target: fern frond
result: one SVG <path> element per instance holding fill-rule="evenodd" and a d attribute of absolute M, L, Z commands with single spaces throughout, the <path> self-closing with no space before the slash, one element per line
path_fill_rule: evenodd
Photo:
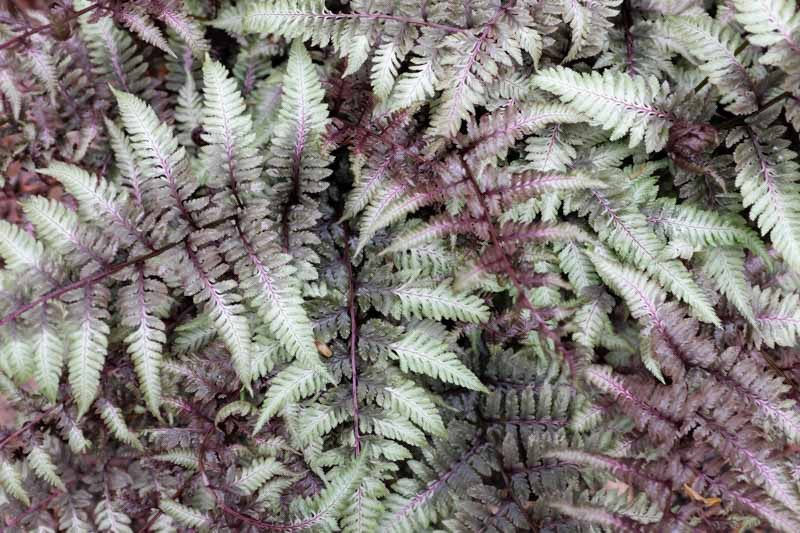
<path fill-rule="evenodd" d="M 306 138 L 323 132 L 329 120 L 327 106 L 324 102 L 324 92 L 320 84 L 319 79 L 307 51 L 301 41 L 295 41 L 290 51 L 286 77 L 283 87 L 281 114 L 281 124 L 276 131 L 276 135 L 291 141 L 292 148 L 296 147 L 301 151 L 305 146 Z"/>
<path fill-rule="evenodd" d="M 250 4 L 244 15 L 244 27 L 246 31 L 262 33 L 278 34 L 288 39 L 312 40 L 314 44 L 326 45 L 330 40 L 330 36 L 337 20 L 347 18 L 328 12 L 325 8 L 324 3 L 317 0 L 299 1 L 281 0 L 283 1 L 261 2 Z"/>
<path fill-rule="evenodd" d="M 152 108 L 136 96 L 111 89 L 117 101 L 124 126 L 130 136 L 130 140 L 145 179 L 158 180 L 163 177 L 165 182 L 160 188 L 163 199 L 170 198 L 175 202 L 166 209 L 181 213 L 185 223 L 193 224 L 192 219 L 184 204 L 197 187 L 196 183 L 189 179 L 189 167 L 185 149 L 179 146 L 170 127 L 160 121 Z"/>
<path fill-rule="evenodd" d="M 444 89 L 431 116 L 428 134 L 452 137 L 458 132 L 462 122 L 474 114 L 475 106 L 484 104 L 487 97 L 486 86 L 501 77 L 500 73 L 506 68 L 513 69 L 524 64 L 522 53 L 524 44 L 530 46 L 527 51 L 534 54 L 534 61 L 538 62 L 537 44 L 531 34 L 536 32 L 522 10 L 513 10 L 501 5 L 497 7 L 492 16 L 486 19 L 477 32 L 452 32 L 444 38 L 442 45 L 443 50 L 450 53 L 443 53 L 440 62 L 441 72 L 438 89 Z"/>
<path fill-rule="evenodd" d="M 599 275 L 612 289 L 623 297 L 633 317 L 639 319 L 648 330 L 653 327 L 663 332 L 666 328 L 659 311 L 666 299 L 666 295 L 657 284 L 651 281 L 643 274 L 635 270 L 623 266 L 598 253 L 588 252 L 596 268 Z M 642 340 L 643 348 L 640 353 L 643 363 L 660 381 L 664 382 L 659 362 L 654 357 L 649 341 L 644 337 L 650 331 L 644 331 Z"/>
<path fill-rule="evenodd" d="M 55 106 L 58 91 L 59 81 L 59 73 L 56 61 L 57 56 L 48 50 L 42 49 L 44 45 L 40 39 L 35 39 L 36 44 L 27 48 L 24 53 L 25 59 L 25 64 L 30 70 L 34 77 L 38 79 L 45 87 L 50 98 L 51 105 Z"/>
<path fill-rule="evenodd" d="M 755 110 L 757 106 L 755 84 L 746 67 L 745 60 L 737 53 L 742 43 L 741 37 L 733 30 L 708 17 L 691 18 L 685 17 L 668 17 L 667 26 L 673 38 L 679 41 L 692 57 L 701 61 L 699 69 L 708 76 L 709 82 L 717 86 L 722 96 L 720 102 L 727 105 L 728 110 L 737 114 L 746 114 Z"/>
<path fill-rule="evenodd" d="M 700 320 L 717 325 L 721 324 L 707 294 L 699 287 L 686 267 L 678 260 L 665 260 L 664 255 L 665 246 L 652 229 L 645 216 L 637 210 L 626 209 L 620 210 L 613 207 L 607 198 L 597 191 L 592 191 L 592 195 L 599 202 L 603 215 L 603 223 L 594 223 L 601 239 L 609 243 L 618 255 L 655 276 L 661 284 L 681 300 L 690 305 Z"/>
<path fill-rule="evenodd" d="M 800 498 L 794 485 L 791 481 L 783 463 L 778 460 L 772 458 L 767 454 L 754 452 L 746 435 L 736 435 L 711 423 L 707 425 L 701 423 L 697 429 L 698 434 L 709 441 L 713 446 L 726 456 L 731 463 L 743 472 L 757 485 L 762 486 L 766 493 L 789 509 L 796 509 L 800 507 Z"/>
<path fill-rule="evenodd" d="M 162 498 L 159 502 L 159 508 L 167 515 L 183 526 L 205 530 L 209 528 L 212 523 L 209 517 L 199 511 L 168 498 Z"/>
<path fill-rule="evenodd" d="M 298 426 L 297 437 L 302 444 L 308 445 L 315 439 L 319 438 L 329 433 L 336 427 L 343 423 L 352 417 L 352 410 L 351 406 L 344 407 L 337 405 L 332 406 L 324 405 L 313 405 L 303 410 Z"/>
<path fill-rule="evenodd" d="M 592 124 L 607 130 L 611 130 L 611 140 L 616 140 L 630 134 L 629 147 L 635 147 L 644 140 L 647 152 L 659 151 L 666 144 L 669 125 L 673 119 L 670 113 L 661 109 L 667 88 L 665 84 L 660 86 L 656 78 L 637 76 L 633 78 L 622 72 L 611 72 L 584 74 L 562 67 L 558 67 L 540 71 L 533 79 L 533 83 L 538 87 L 558 95 L 563 102 L 591 119 Z"/>
<path fill-rule="evenodd" d="M 11 106 L 12 116 L 15 120 L 19 120 L 20 114 L 22 107 L 22 94 L 17 85 L 16 81 L 9 68 L 5 67 L 0 68 L 0 92 L 7 99 Z"/>
<path fill-rule="evenodd" d="M 375 95 L 378 99 L 385 100 L 391 92 L 396 80 L 401 61 L 408 52 L 410 39 L 406 38 L 404 40 L 401 29 L 401 35 L 394 38 L 390 38 L 387 42 L 383 43 L 375 50 L 370 71 L 371 75 L 370 78 Z"/>
<path fill-rule="evenodd" d="M 220 279 L 228 269 L 221 256 L 212 247 L 203 247 L 198 250 L 193 249 L 194 245 L 187 241 L 184 250 L 184 260 L 187 266 L 184 270 L 185 293 L 193 298 L 196 304 L 204 306 L 216 331 L 230 352 L 238 376 L 245 387 L 249 388 L 252 377 L 252 346 L 250 325 L 245 315 L 245 309 L 242 304 L 236 281 L 232 279 Z M 206 234 L 205 238 L 213 239 L 215 235 L 211 232 Z"/>
<path fill-rule="evenodd" d="M 192 139 L 192 134 L 202 130 L 203 111 L 203 102 L 192 70 L 190 66 L 185 72 L 185 80 L 179 91 L 176 99 L 175 118 L 178 140 L 185 146 L 189 144 L 195 144 L 195 139 Z M 204 185 L 207 181 L 207 168 L 199 172 L 195 166 L 194 171 L 198 174 L 198 178 Z M 193 165 L 199 165 L 201 161 L 193 160 Z M 205 142 L 201 135 L 200 144 Z"/>
<path fill-rule="evenodd" d="M 321 389 L 329 379 L 327 372 L 318 366 L 308 368 L 299 363 L 295 362 L 277 374 L 271 381 L 262 405 L 260 414 L 254 429 L 254 433 L 258 432 L 269 420 L 288 404 L 308 396 Z"/>
<path fill-rule="evenodd" d="M 73 453 L 80 454 L 87 452 L 91 447 L 92 443 L 86 438 L 81 430 L 77 425 L 70 421 L 66 425 L 66 429 L 65 431 L 68 444 Z"/>
<path fill-rule="evenodd" d="M 159 461 L 163 461 L 171 463 L 193 471 L 199 470 L 198 454 L 195 450 L 184 448 L 179 448 L 159 454 L 154 455 L 152 459 Z"/>
<path fill-rule="evenodd" d="M 424 433 L 417 428 L 414 424 L 401 414 L 390 411 L 383 411 L 375 413 L 364 411 L 360 413 L 359 422 L 359 429 L 365 433 L 373 433 L 382 437 L 406 443 L 413 446 L 421 446 L 426 442 Z"/>
<path fill-rule="evenodd" d="M 488 27 L 478 35 L 469 34 L 449 36 L 451 46 L 460 53 L 445 55 L 442 64 L 452 76 L 447 78 L 441 100 L 431 119 L 430 134 L 451 137 L 457 133 L 463 121 L 473 114 L 476 106 L 484 101 L 482 78 L 491 77 L 490 71 L 498 67 L 482 54 L 482 47 L 490 46 L 488 36 L 492 30 Z M 484 60 L 492 66 L 483 65 Z M 499 46 L 496 53 L 502 53 Z"/>
<path fill-rule="evenodd" d="M 98 214 L 103 222 L 112 226 L 118 226 L 125 233 L 115 233 L 123 244 L 129 244 L 134 241 L 138 241 L 146 245 L 152 246 L 151 241 L 138 226 L 136 214 L 132 212 L 129 205 L 127 195 L 124 191 L 120 191 L 111 183 L 106 180 L 99 180 L 93 175 L 78 167 L 58 162 L 51 162 L 50 166 L 38 172 L 59 180 L 70 194 L 78 200 L 79 213 L 84 221 L 96 221 Z"/>
<path fill-rule="evenodd" d="M 87 44 L 94 72 L 114 86 L 127 92 L 136 93 L 143 93 L 150 87 L 150 81 L 147 75 L 147 64 L 127 32 L 118 28 L 110 16 L 94 17 L 88 12 L 79 19 L 82 33 L 86 36 Z M 75 9 L 86 9 L 91 3 L 87 0 L 75 1 Z"/>
<path fill-rule="evenodd" d="M 88 411 L 98 392 L 101 372 L 105 362 L 110 330 L 108 323 L 110 316 L 106 308 L 111 294 L 102 284 L 88 284 L 79 294 L 79 299 L 72 305 L 78 317 L 78 323 L 70 333 L 68 339 L 67 365 L 69 382 L 77 408 L 78 420 Z"/>
<path fill-rule="evenodd" d="M 284 248 L 294 255 L 297 260 L 305 254 L 297 230 L 303 230 L 313 226 L 319 214 L 313 194 L 321 193 L 329 186 L 324 180 L 331 172 L 327 167 L 331 157 L 322 144 L 322 135 L 329 121 L 327 106 L 324 101 L 324 91 L 309 55 L 301 41 L 297 40 L 291 45 L 277 122 L 274 127 L 268 162 L 268 173 L 277 183 L 274 189 L 276 200 L 282 204 L 280 215 L 284 244 Z M 295 262 L 302 280 L 316 277 L 313 267 L 308 265 L 309 260 Z"/>
<path fill-rule="evenodd" d="M 224 30 L 233 35 L 238 35 L 244 33 L 244 26 L 246 18 L 246 12 L 249 7 L 249 4 L 236 3 L 238 4 L 227 4 L 217 11 L 217 15 L 213 21 L 211 26 Z"/>
<path fill-rule="evenodd" d="M 378 191 L 365 211 L 359 224 L 359 239 L 355 254 L 360 254 L 374 236 L 382 229 L 401 220 L 407 215 L 416 211 L 422 207 L 432 203 L 444 193 L 438 188 L 424 188 L 409 191 L 409 185 L 405 183 L 388 183 Z"/>
<path fill-rule="evenodd" d="M 389 179 L 391 172 L 391 167 L 396 157 L 394 153 L 387 153 L 380 164 L 378 164 L 373 168 L 369 168 L 364 172 L 358 173 L 354 182 L 352 190 L 349 192 L 342 217 L 343 220 L 351 219 L 364 209 L 373 199 L 375 195 L 380 189 L 383 182 Z"/>
<path fill-rule="evenodd" d="M 21 476 L 16 466 L 4 459 L 0 459 L 0 485 L 7 494 L 15 498 L 27 506 L 31 505 L 30 499 L 22 484 Z"/>
<path fill-rule="evenodd" d="M 583 189 L 601 189 L 605 187 L 605 183 L 581 173 L 567 174 L 548 173 L 533 171 L 526 171 L 511 175 L 507 178 L 502 176 L 497 179 L 501 183 L 497 188 L 486 191 L 486 196 L 490 206 L 499 211 L 493 204 L 498 201 L 512 206 L 515 202 L 521 203 L 538 196 L 548 193 L 563 191 L 575 191 Z"/>
<path fill-rule="evenodd" d="M 670 239 L 688 243 L 698 250 L 713 250 L 728 246 L 738 245 L 745 246 L 763 258 L 768 258 L 768 253 L 757 233 L 746 226 L 744 220 L 738 216 L 724 215 L 711 211 L 703 210 L 689 204 L 675 205 L 671 202 L 663 202 L 661 210 L 647 217 L 648 221 L 663 229 Z"/>
<path fill-rule="evenodd" d="M 121 22 L 137 35 L 145 42 L 163 51 L 172 57 L 176 57 L 175 53 L 170 47 L 167 41 L 160 30 L 153 23 L 149 18 L 144 10 L 139 6 L 129 4 L 124 7 L 118 15 Z"/>
<path fill-rule="evenodd" d="M 333 13 L 326 9 L 324 2 L 317 0 L 278 0 L 267 2 L 257 2 L 250 4 L 244 12 L 243 28 L 247 32 L 267 33 L 279 35 L 291 40 L 304 41 L 311 40 L 313 44 L 323 46 L 332 45 L 340 56 L 347 59 L 347 68 L 344 72 L 345 77 L 357 71 L 366 60 L 374 43 L 369 34 L 359 30 L 364 26 L 382 19 L 396 19 L 396 17 L 371 12 Z"/>
<path fill-rule="evenodd" d="M 428 58 L 424 57 L 412 56 L 407 71 L 402 73 L 397 79 L 387 101 L 388 110 L 393 111 L 408 108 L 431 97 L 435 94 L 435 88 L 441 80 L 437 77 L 438 65 L 435 56 Z"/>
<path fill-rule="evenodd" d="M 314 526 L 323 526 L 333 529 L 338 529 L 337 519 L 341 513 L 356 492 L 362 481 L 367 475 L 367 462 L 364 457 L 368 454 L 361 454 L 357 459 L 331 473 L 331 483 L 314 498 L 309 505 L 311 513 L 303 518 L 300 523 L 305 527 Z"/>
<path fill-rule="evenodd" d="M 381 405 L 381 398 L 393 410 L 408 418 L 428 433 L 441 436 L 445 433 L 445 427 L 437 408 L 427 392 L 422 388 L 409 381 L 404 381 L 398 385 L 385 388 L 383 396 L 378 398 L 379 405 Z"/>
<path fill-rule="evenodd" d="M 565 127 L 560 124 L 556 124 L 536 136 L 529 137 L 526 142 L 526 158 L 537 171 L 550 171 L 565 172 L 577 156 L 577 150 L 566 140 Z"/>
<path fill-rule="evenodd" d="M 594 365 L 586 368 L 585 375 L 588 382 L 602 392 L 614 398 L 625 412 L 633 416 L 637 427 L 645 431 L 657 441 L 670 441 L 678 438 L 677 431 L 678 429 L 672 421 L 664 414 L 664 410 L 675 409 L 666 403 L 657 407 L 645 402 L 627 382 L 613 372 L 610 367 Z M 652 400 L 657 402 L 660 398 L 656 396 Z"/>
<path fill-rule="evenodd" d="M 752 357 L 743 356 L 742 350 L 732 346 L 721 355 L 721 359 L 734 362 L 725 376 L 739 387 L 739 392 L 751 403 L 764 418 L 757 423 L 770 434 L 777 434 L 785 437 L 787 441 L 794 443 L 800 439 L 800 415 L 795 408 L 795 401 L 786 397 L 791 388 L 779 374 L 758 369 L 760 361 Z"/>
<path fill-rule="evenodd" d="M 203 65 L 203 91 L 204 95 L 203 116 L 203 138 L 207 144 L 201 148 L 203 164 L 215 184 L 226 184 L 237 199 L 259 177 L 261 159 L 258 155 L 255 146 L 255 136 L 252 130 L 252 121 L 249 114 L 245 112 L 245 103 L 234 81 L 229 75 L 225 67 L 207 57 Z"/>
<path fill-rule="evenodd" d="M 611 20 L 620 11 L 616 8 L 622 3 L 618 0 L 603 0 L 601 1 L 581 2 L 565 1 L 555 2 L 556 5 L 560 5 L 562 15 L 564 20 L 570 27 L 572 31 L 571 38 L 571 45 L 564 61 L 570 61 L 593 54 L 607 45 L 607 34 L 612 26 Z"/>
<path fill-rule="evenodd" d="M 284 253 L 280 248 L 277 232 L 272 227 L 264 228 L 262 221 L 258 220 L 251 224 L 237 226 L 238 240 L 226 255 L 226 259 L 233 264 L 239 277 L 242 294 L 257 311 L 260 318 L 274 336 L 292 357 L 297 358 L 310 365 L 318 362 L 319 358 L 315 347 L 312 326 L 303 305 L 303 299 L 293 275 L 296 271 L 291 264 L 291 256 Z"/>
<path fill-rule="evenodd" d="M 161 4 L 161 8 L 156 11 L 157 17 L 168 27 L 175 31 L 188 46 L 196 58 L 203 58 L 211 45 L 205 40 L 203 28 L 180 8 L 180 4 L 169 3 Z"/>
<path fill-rule="evenodd" d="M 20 227 L 0 219 L 0 256 L 4 261 L 6 268 L 17 271 L 23 270 L 44 273 L 46 277 L 52 277 L 46 264 L 45 250 L 43 245 Z"/>
<path fill-rule="evenodd" d="M 508 150 L 522 137 L 541 131 L 546 125 L 555 124 L 550 130 L 554 135 L 561 130 L 562 125 L 584 122 L 586 118 L 566 105 L 559 103 L 535 103 L 517 104 L 502 108 L 481 118 L 476 128 L 470 124 L 467 135 L 470 158 L 482 164 L 495 158 L 505 156 Z M 555 170 L 564 172 L 567 168 L 551 168 L 545 164 L 535 169 L 540 171 Z M 548 138 L 546 150 L 553 155 L 553 147 Z M 528 137 L 528 152 L 530 160 L 532 137 Z"/>
<path fill-rule="evenodd" d="M 775 247 L 793 270 L 800 272 L 800 185 L 796 182 L 800 177 L 800 166 L 795 160 L 797 155 L 788 148 L 789 142 L 779 137 L 785 128 L 775 127 L 760 133 L 748 125 L 746 129 L 746 139 L 737 146 L 734 156 L 737 165 L 736 186 L 740 189 L 744 207 L 749 209 L 750 218 L 756 222 L 763 236 L 769 235 Z"/>
<path fill-rule="evenodd" d="M 606 332 L 611 330 L 611 323 L 609 317 L 609 313 L 611 310 L 611 303 L 607 294 L 601 294 L 580 307 L 575 314 L 573 322 L 575 330 L 574 337 L 578 343 L 591 349 L 598 345 L 601 337 Z"/>
<path fill-rule="evenodd" d="M 570 282 L 573 286 L 579 292 L 585 289 L 599 284 L 599 279 L 595 271 L 590 258 L 586 253 L 583 247 L 574 241 L 568 241 L 558 253 L 560 267 L 566 274 Z"/>
<path fill-rule="evenodd" d="M 703 270 L 714 283 L 716 287 L 741 314 L 751 323 L 755 322 L 750 292 L 751 290 L 745 276 L 745 256 L 743 252 L 735 248 L 729 248 L 722 247 L 706 252 L 703 264 Z"/>
<path fill-rule="evenodd" d="M 382 482 L 371 471 L 369 475 L 364 477 L 361 483 L 354 493 L 347 506 L 342 512 L 341 526 L 344 533 L 366 533 L 379 530 L 379 521 L 385 509 L 381 500 L 389 493 Z"/>
<path fill-rule="evenodd" d="M 45 481 L 54 487 L 62 491 L 66 491 L 66 487 L 57 472 L 56 466 L 53 463 L 49 455 L 42 447 L 37 445 L 32 447 L 28 453 L 27 460 L 37 477 Z"/>
<path fill-rule="evenodd" d="M 73 266 L 80 267 L 92 261 L 96 266 L 104 266 L 110 262 L 115 251 L 114 245 L 105 241 L 91 228 L 80 225 L 77 215 L 68 209 L 60 202 L 36 196 L 25 200 L 22 205 L 24 211 L 36 228 L 37 234 L 50 248 L 56 250 L 63 255 L 68 256 Z"/>
<path fill-rule="evenodd" d="M 449 235 L 456 235 L 460 233 L 489 233 L 486 225 L 468 218 L 458 218 L 447 215 L 442 215 L 432 218 L 426 223 L 415 225 L 395 238 L 391 245 L 380 252 L 381 255 L 389 254 L 409 250 L 414 250 L 428 242 L 436 240 Z"/>
<path fill-rule="evenodd" d="M 594 500 L 601 499 L 594 504 L 578 502 L 554 501 L 545 502 L 546 505 L 555 509 L 561 513 L 583 522 L 594 524 L 603 529 L 618 531 L 633 531 L 640 528 L 638 521 L 627 517 L 626 514 L 636 514 L 638 518 L 644 518 L 643 522 L 658 522 L 660 518 L 660 513 L 657 507 L 647 501 L 646 497 L 636 499 L 631 502 L 627 501 L 627 497 L 604 491 L 595 495 Z M 616 512 L 606 509 L 612 505 L 616 499 Z"/>
<path fill-rule="evenodd" d="M 243 469 L 232 485 L 246 494 L 252 494 L 258 490 L 266 481 L 284 471 L 283 465 L 274 458 L 268 457 L 254 460 L 248 467 Z"/>
<path fill-rule="evenodd" d="M 33 340 L 34 368 L 34 376 L 41 392 L 50 402 L 55 402 L 58 395 L 59 383 L 63 365 L 65 352 L 65 345 L 61 335 L 49 324 L 47 305 L 42 310 L 41 321 L 36 335 Z"/>
<path fill-rule="evenodd" d="M 118 440 L 123 443 L 131 446 L 140 451 L 145 450 L 136 433 L 129 429 L 120 409 L 106 400 L 101 400 L 97 408 L 100 416 L 111 434 Z"/>
<path fill-rule="evenodd" d="M 111 533 L 133 533 L 131 526 L 132 520 L 128 515 L 121 511 L 116 510 L 113 502 L 106 498 L 104 498 L 99 501 L 94 510 L 95 521 L 99 531 L 107 531 Z"/>
<path fill-rule="evenodd" d="M 736 19 L 749 33 L 748 40 L 758 46 L 769 47 L 768 52 L 760 58 L 760 62 L 767 64 L 791 64 L 791 58 L 800 52 L 800 16 L 798 16 L 795 0 L 734 0 L 736 11 Z"/>
<path fill-rule="evenodd" d="M 410 371 L 424 374 L 439 380 L 455 384 L 474 390 L 486 392 L 486 388 L 482 385 L 478 379 L 458 358 L 456 354 L 448 350 L 448 346 L 443 341 L 436 325 L 428 322 L 422 322 L 412 327 L 400 340 L 391 345 L 392 352 L 399 361 L 403 371 Z"/>
<path fill-rule="evenodd" d="M 119 293 L 119 306 L 122 313 L 121 325 L 131 331 L 124 340 L 129 354 L 132 358 L 141 389 L 148 409 L 157 417 L 161 400 L 161 369 L 163 358 L 163 346 L 166 341 L 165 325 L 162 319 L 169 311 L 170 303 L 166 286 L 157 278 L 150 276 L 148 267 L 139 264 L 135 269 L 131 283 L 122 288 Z"/>
<path fill-rule="evenodd" d="M 419 318 L 429 318 L 439 321 L 443 318 L 476 323 L 485 322 L 488 318 L 488 309 L 476 296 L 456 293 L 448 285 L 444 284 L 433 287 L 415 286 L 412 282 L 392 290 L 393 294 L 399 298 L 399 302 L 391 308 L 391 312 L 394 316 L 401 317 L 413 316 Z"/>
<path fill-rule="evenodd" d="M 176 353 L 183 354 L 194 352 L 209 344 L 216 337 L 216 333 L 211 326 L 211 321 L 208 314 L 202 313 L 193 319 L 177 326 L 175 329 L 175 340 L 173 344 Z"/>
<path fill-rule="evenodd" d="M 26 381 L 30 376 L 32 370 L 33 350 L 31 343 L 25 338 L 19 335 L 19 333 L 16 329 L 12 329 L 5 337 L 3 346 L 0 346 L 0 369 L 10 377 L 20 382 Z"/>
<path fill-rule="evenodd" d="M 249 414 L 253 408 L 252 404 L 241 400 L 237 401 L 234 401 L 227 404 L 220 409 L 215 416 L 215 425 L 219 426 L 219 424 L 229 417 L 235 415 L 243 416 Z"/>
<path fill-rule="evenodd" d="M 775 289 L 760 289 L 754 286 L 751 299 L 753 304 L 756 326 L 756 344 L 765 343 L 768 347 L 779 346 L 795 347 L 800 339 L 800 296 L 796 293 L 784 293 Z"/>

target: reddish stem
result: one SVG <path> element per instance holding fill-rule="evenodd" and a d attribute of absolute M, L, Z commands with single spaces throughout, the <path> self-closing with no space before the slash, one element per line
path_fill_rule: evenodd
<path fill-rule="evenodd" d="M 45 302 L 58 298 L 63 295 L 74 290 L 93 284 L 133 265 L 153 258 L 176 246 L 179 242 L 175 242 L 144 255 L 139 256 L 97 272 L 86 278 L 78 280 L 47 293 L 29 303 L 18 308 L 11 313 L 0 319 L 0 327 L 14 320 L 26 312 Z"/>
<path fill-rule="evenodd" d="M 56 23 L 49 24 L 35 27 L 0 44 L 0 50 L 3 50 L 12 46 L 18 42 L 23 40 L 33 35 L 49 29 Z M 74 12 L 58 22 L 63 23 L 79 17 L 84 14 L 92 11 L 104 5 L 106 1 L 99 1 L 81 10 Z"/>
<path fill-rule="evenodd" d="M 157 256 L 182 243 L 186 239 L 180 239 L 182 240 L 171 243 L 146 254 L 138 256 L 123 262 L 112 265 L 105 269 L 98 271 L 86 278 L 81 279 L 44 294 L 31 302 L 16 309 L 9 314 L 0 319 L 0 327 L 1 327 L 20 317 L 24 313 L 42 304 L 51 300 L 56 299 L 71 291 L 82 288 L 97 282 L 138 263 L 142 263 Z M 232 215 L 228 217 L 214 221 L 200 229 L 205 229 L 213 227 L 236 217 Z"/>
<path fill-rule="evenodd" d="M 21 514 L 11 520 L 2 531 L 12 531 L 16 527 L 21 524 L 30 516 L 45 508 L 56 498 L 63 493 L 60 491 L 56 491 L 40 502 L 30 507 Z"/>
<path fill-rule="evenodd" d="M 634 64 L 634 40 L 631 28 L 633 24 L 631 11 L 630 0 L 624 0 L 622 7 L 622 13 L 625 37 L 628 74 L 632 77 L 637 74 Z"/>
<path fill-rule="evenodd" d="M 353 269 L 349 251 L 349 247 L 350 235 L 348 225 L 345 226 L 343 253 L 343 259 L 346 265 L 349 283 L 348 298 L 348 306 L 350 321 L 350 338 L 349 342 L 350 350 L 350 357 L 352 380 L 351 384 L 354 415 L 354 441 L 355 455 L 358 456 L 361 450 L 359 426 L 358 384 L 357 369 L 357 353 L 358 329 L 356 299 L 355 298 L 357 286 L 357 281 Z"/>
<path fill-rule="evenodd" d="M 4 438 L 0 442 L 0 450 L 10 441 L 19 436 L 29 429 L 33 426 L 37 424 L 52 412 L 57 407 L 50 407 L 25 424 L 19 429 Z"/>
<path fill-rule="evenodd" d="M 512 264 L 501 244 L 496 227 L 490 217 L 490 211 L 485 198 L 485 194 L 481 189 L 463 155 L 459 155 L 460 160 L 468 181 L 471 185 L 482 209 L 482 217 L 487 224 L 492 244 L 501 260 L 504 268 L 504 273 L 514 285 L 519 295 L 520 302 L 530 310 L 532 316 L 543 335 L 552 341 L 554 347 L 561 353 L 568 365 L 572 376 L 576 375 L 577 370 L 571 356 L 562 343 L 558 335 L 549 327 L 541 316 L 539 310 L 532 305 L 528 298 L 524 287 L 520 281 Z"/>

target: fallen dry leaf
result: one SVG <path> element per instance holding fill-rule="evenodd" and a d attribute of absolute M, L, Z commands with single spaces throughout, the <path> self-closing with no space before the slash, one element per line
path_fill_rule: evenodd
<path fill-rule="evenodd" d="M 702 502 L 705 507 L 712 507 L 720 504 L 721 502 L 720 498 L 713 497 L 713 498 L 704 497 L 697 492 L 690 486 L 687 484 L 683 484 L 683 489 L 689 498 L 697 502 Z"/>
<path fill-rule="evenodd" d="M 321 355 L 327 358 L 331 357 L 333 353 L 331 349 L 324 343 L 320 341 L 316 340 L 314 342 L 317 350 Z"/>

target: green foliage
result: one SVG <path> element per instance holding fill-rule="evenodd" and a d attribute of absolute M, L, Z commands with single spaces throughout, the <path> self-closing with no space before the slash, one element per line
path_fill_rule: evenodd
<path fill-rule="evenodd" d="M 28 507 L 31 502 L 29 497 L 23 486 L 19 472 L 16 466 L 4 460 L 0 461 L 0 484 L 6 494 L 20 501 Z"/>
<path fill-rule="evenodd" d="M 32 447 L 27 456 L 27 460 L 35 474 L 40 478 L 59 490 L 65 491 L 66 487 L 58 475 L 56 468 L 47 452 L 39 446 Z"/>
<path fill-rule="evenodd" d="M 390 346 L 394 357 L 398 358 L 402 369 L 425 374 L 443 381 L 452 383 L 476 390 L 486 390 L 479 381 L 469 369 L 465 367 L 454 353 L 449 352 L 444 337 L 445 331 L 438 324 L 430 322 L 423 322 L 412 325 L 410 330 L 401 338 Z"/>
<path fill-rule="evenodd" d="M 669 17 L 667 21 L 666 31 L 670 32 L 679 44 L 679 51 L 688 55 L 695 61 L 700 62 L 699 70 L 708 76 L 708 82 L 717 86 L 723 95 L 719 102 L 727 104 L 727 110 L 737 114 L 751 113 L 757 109 L 756 97 L 754 83 L 748 71 L 747 59 L 739 57 L 743 48 L 741 36 L 731 28 L 727 27 L 708 17 L 695 18 L 677 17 Z"/>
<path fill-rule="evenodd" d="M 243 469 L 233 485 L 247 494 L 251 494 L 260 488 L 265 482 L 279 473 L 282 469 L 281 464 L 276 460 L 272 458 L 264 458 L 255 461 L 249 466 Z"/>
<path fill-rule="evenodd" d="M 392 315 L 399 317 L 406 317 L 411 316 L 421 318 L 430 317 L 436 320 L 446 319 L 473 322 L 484 322 L 488 317 L 488 310 L 476 296 L 455 293 L 450 287 L 443 285 L 435 287 L 414 286 L 413 283 L 396 288 L 393 292 L 400 300 L 390 311 Z"/>
<path fill-rule="evenodd" d="M 114 509 L 112 502 L 106 499 L 102 499 L 97 505 L 94 512 L 95 514 L 97 526 L 100 531 L 109 531 L 113 533 L 132 533 L 131 524 L 131 519 L 125 514 Z"/>
<path fill-rule="evenodd" d="M 788 149 L 789 142 L 779 138 L 784 128 L 762 130 L 748 126 L 745 133 L 746 137 L 737 147 L 734 154 L 737 165 L 736 185 L 741 190 L 743 206 L 749 209 L 749 217 L 756 222 L 761 232 L 765 236 L 769 234 L 775 247 L 782 255 L 787 264 L 796 271 L 800 271 L 800 202 L 797 197 L 800 187 L 796 182 L 800 174 L 795 152 Z"/>
<path fill-rule="evenodd" d="M 503 531 L 800 531 L 798 384 L 800 380 L 800 14 L 795 0 L 545 1 L 288 0 L 101 2 L 73 0 L 41 10 L 18 1 L 0 9 L 0 366 L 0 426 L 0 517 L 8 531 Z"/>
<path fill-rule="evenodd" d="M 659 108 L 668 90 L 667 86 L 661 86 L 656 78 L 630 77 L 623 73 L 613 72 L 583 74 L 561 67 L 551 69 L 543 70 L 534 77 L 532 82 L 535 86 L 555 94 L 564 102 L 569 104 L 576 110 L 588 116 L 594 125 L 611 131 L 610 140 L 616 140 L 630 134 L 629 146 L 634 147 L 644 140 L 647 152 L 659 151 L 666 143 L 671 114 Z"/>
<path fill-rule="evenodd" d="M 179 524 L 188 527 L 199 529 L 208 529 L 210 521 L 208 517 L 199 511 L 170 499 L 164 498 L 159 503 L 159 508 L 167 515 L 175 520 Z"/>

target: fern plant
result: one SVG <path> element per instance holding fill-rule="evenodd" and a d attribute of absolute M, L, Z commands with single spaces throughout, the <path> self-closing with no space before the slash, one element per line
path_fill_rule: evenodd
<path fill-rule="evenodd" d="M 0 392 L 12 419 L 0 428 L 0 510 L 8 531 L 635 531 L 800 530 L 798 374 L 800 346 L 800 208 L 798 162 L 800 15 L 794 0 L 676 1 L 321 1 L 312 0 L 92 2 L 66 0 L 47 10 L 14 2 L 0 14 L 1 175 L 12 216 L 0 221 Z M 50 188 L 50 194 L 30 194 L 33 178 Z"/>

